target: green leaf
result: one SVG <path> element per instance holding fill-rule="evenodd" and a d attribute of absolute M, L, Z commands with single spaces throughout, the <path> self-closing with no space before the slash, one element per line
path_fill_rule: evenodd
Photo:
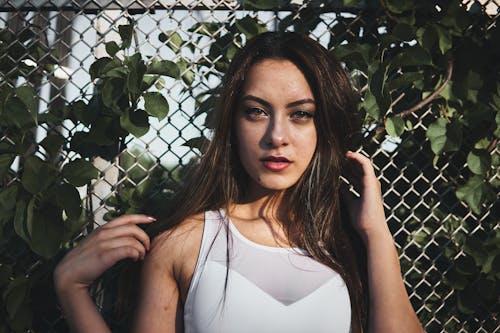
<path fill-rule="evenodd" d="M 123 113 L 120 118 L 120 123 L 121 127 L 136 137 L 140 137 L 147 133 L 149 129 L 148 114 L 144 111 L 139 109 L 132 113 L 128 108 Z"/>
<path fill-rule="evenodd" d="M 16 208 L 14 218 L 14 229 L 17 235 L 21 237 L 22 239 L 28 243 L 29 243 L 30 239 L 27 232 L 26 227 L 25 221 L 26 219 L 26 202 L 22 200 L 19 200 L 16 205 Z"/>
<path fill-rule="evenodd" d="M 180 50 L 184 42 L 179 33 L 175 31 L 172 30 L 160 33 L 159 38 L 160 41 L 164 43 L 167 42 L 167 46 L 173 51 L 176 53 Z"/>
<path fill-rule="evenodd" d="M 428 127 L 426 134 L 427 138 L 431 141 L 431 148 L 433 152 L 437 155 L 443 152 L 458 151 L 461 145 L 462 141 L 462 130 L 461 125 L 457 120 L 453 120 L 449 124 L 445 118 L 439 118 Z"/>
<path fill-rule="evenodd" d="M 155 59 L 153 59 L 151 63 L 148 67 L 146 73 L 148 74 L 152 74 L 163 75 L 178 79 L 180 76 L 180 71 L 178 65 L 172 61 L 164 60 L 159 61 Z"/>
<path fill-rule="evenodd" d="M 0 192 L 0 216 L 4 216 L 8 214 L 8 213 L 15 212 L 17 200 L 18 187 L 16 186 L 9 186 L 11 187 L 3 188 Z"/>
<path fill-rule="evenodd" d="M 26 230 L 29 238 L 32 239 L 33 226 L 34 222 L 34 217 L 36 214 L 35 209 L 36 211 L 37 205 L 37 201 L 36 196 L 32 197 L 28 203 L 28 205 L 26 211 Z"/>
<path fill-rule="evenodd" d="M 254 9 L 263 10 L 268 10 L 272 9 L 279 8 L 281 1 L 279 0 L 243 0 L 242 3 L 244 8 Z"/>
<path fill-rule="evenodd" d="M 392 33 L 393 36 L 402 41 L 410 41 L 416 38 L 415 34 L 414 27 L 408 24 L 403 23 L 399 23 L 394 26 Z"/>
<path fill-rule="evenodd" d="M 61 148 L 64 143 L 64 138 L 59 134 L 48 134 L 40 143 L 40 144 L 48 153 L 51 157 L 55 157 Z"/>
<path fill-rule="evenodd" d="M 3 153 L 1 154 L 0 155 L 0 181 L 7 175 L 10 168 L 16 156 L 15 154 Z"/>
<path fill-rule="evenodd" d="M 495 137 L 500 138 L 500 109 L 498 110 L 497 110 L 495 118 L 496 128 L 494 133 Z"/>
<path fill-rule="evenodd" d="M 344 7 L 356 7 L 360 6 L 362 1 L 360 0 L 344 0 L 343 3 Z"/>
<path fill-rule="evenodd" d="M 196 33 L 208 36 L 213 37 L 217 34 L 224 25 L 223 23 L 213 22 L 198 22 L 200 23 L 196 23 L 189 28 L 187 32 L 196 32 Z"/>
<path fill-rule="evenodd" d="M 54 166 L 41 160 L 41 159 L 35 156 L 30 156 L 24 161 L 23 172 L 21 179 L 22 184 L 26 190 L 33 194 L 39 193 L 47 189 L 55 180 L 58 173 Z"/>
<path fill-rule="evenodd" d="M 465 99 L 469 100 L 474 103 L 477 103 L 478 94 L 483 85 L 483 80 L 481 74 L 473 70 L 469 70 L 464 74 L 460 75 L 453 83 L 453 90 L 454 94 Z"/>
<path fill-rule="evenodd" d="M 491 141 L 486 138 L 483 138 L 479 140 L 474 144 L 474 148 L 477 149 L 487 149 L 489 146 L 491 142 Z"/>
<path fill-rule="evenodd" d="M 198 137 L 192 138 L 183 143 L 182 146 L 186 146 L 191 148 L 195 148 L 199 150 L 200 152 L 204 152 L 204 149 L 202 148 L 206 147 L 209 141 L 206 137 L 202 136 Z"/>
<path fill-rule="evenodd" d="M 385 0 L 384 3 L 387 9 L 392 12 L 397 14 L 401 14 L 405 11 L 414 9 L 414 5 L 413 1 L 409 1 L 391 0 Z"/>
<path fill-rule="evenodd" d="M 92 125 L 90 132 L 81 134 L 80 141 L 83 145 L 91 143 L 94 143 L 100 146 L 114 146 L 119 139 L 119 136 L 126 135 L 126 133 L 117 133 L 118 117 L 101 116 Z M 91 149 L 90 156 L 87 157 L 93 156 L 95 149 Z M 72 143 L 75 138 L 74 136 L 72 139 Z"/>
<path fill-rule="evenodd" d="M 500 279 L 500 255 L 496 255 L 491 265 L 491 271 L 494 272 L 497 279 Z"/>
<path fill-rule="evenodd" d="M 25 104 L 19 98 L 15 96 L 11 96 L 7 101 L 4 107 L 3 116 L 5 123 L 1 125 L 14 126 L 20 128 L 24 128 L 35 125 L 36 120 Z"/>
<path fill-rule="evenodd" d="M 456 191 L 456 195 L 459 200 L 465 201 L 468 205 L 476 214 L 480 214 L 482 209 L 482 204 L 490 200 L 495 197 L 493 190 L 489 184 L 480 176 L 476 175 L 470 177 L 467 182 L 463 185 L 458 187 Z"/>
<path fill-rule="evenodd" d="M 126 79 L 129 74 L 129 69 L 125 67 L 115 67 L 108 70 L 101 75 L 101 78 L 113 78 Z"/>
<path fill-rule="evenodd" d="M 387 118 L 385 122 L 385 127 L 388 134 L 392 137 L 397 137 L 401 136 L 404 132 L 405 125 L 403 120 L 400 116 L 396 115 L 397 116 L 392 116 Z"/>
<path fill-rule="evenodd" d="M 500 255 L 497 254 L 497 255 L 490 253 L 489 253 L 483 263 L 482 266 L 481 272 L 487 274 L 493 271 L 494 272 L 498 274 L 499 271 L 498 270 L 499 267 L 497 267 L 497 271 L 493 269 L 495 261 L 499 262 Z"/>
<path fill-rule="evenodd" d="M 147 90 L 154 85 L 160 90 L 163 89 L 164 85 L 164 80 L 159 80 L 162 79 L 159 75 L 144 75 L 142 84 L 141 88 L 142 92 Z"/>
<path fill-rule="evenodd" d="M 351 57 L 353 54 L 360 55 L 363 60 L 365 64 L 369 64 L 370 60 L 370 55 L 371 46 L 366 44 L 350 43 L 343 45 L 339 45 L 334 48 L 333 52 L 336 58 L 343 61 Z"/>
<path fill-rule="evenodd" d="M 136 93 L 140 93 L 141 91 L 143 77 L 146 72 L 147 68 L 139 53 L 136 53 L 135 55 L 129 58 L 131 60 L 129 64 L 129 73 L 127 79 L 127 87 L 130 92 Z"/>
<path fill-rule="evenodd" d="M 469 169 L 474 173 L 478 175 L 484 175 L 491 167 L 491 156 L 487 150 L 483 149 L 474 149 L 469 152 L 467 159 L 467 164 Z"/>
<path fill-rule="evenodd" d="M 113 79 L 107 80 L 104 85 L 102 91 L 102 100 L 105 106 L 112 107 L 120 98 L 123 95 L 125 83 L 122 79 L 114 78 Z"/>
<path fill-rule="evenodd" d="M 14 318 L 19 311 L 29 295 L 30 286 L 30 282 L 27 277 L 22 275 L 12 280 L 4 291 L 2 297 L 5 308 L 7 311 L 9 318 Z"/>
<path fill-rule="evenodd" d="M 388 68 L 384 66 L 380 66 L 373 74 L 370 78 L 369 88 L 375 99 L 382 115 L 386 115 L 385 114 L 389 108 L 391 103 L 391 99 L 390 94 L 385 84 L 387 79 L 387 74 Z"/>
<path fill-rule="evenodd" d="M 98 169 L 91 163 L 83 159 L 77 159 L 68 163 L 63 167 L 62 174 L 64 178 L 68 180 L 68 182 L 77 187 L 82 186 L 89 184 L 91 180 L 97 178 L 99 174 Z"/>
<path fill-rule="evenodd" d="M 188 67 L 189 63 L 184 59 L 180 59 L 177 64 L 179 68 L 181 74 L 180 74 L 183 81 L 189 86 L 191 85 L 194 79 L 194 73 L 192 69 Z"/>
<path fill-rule="evenodd" d="M 124 73 L 122 72 L 128 73 L 128 71 L 121 60 L 120 59 L 115 57 L 110 61 L 103 66 L 101 70 L 100 77 L 104 77 L 108 75 L 109 75 L 109 73 L 118 71 Z M 123 75 L 116 75 L 116 73 L 111 76 L 116 77 L 123 77 Z"/>
<path fill-rule="evenodd" d="M 70 117 L 75 123 L 80 122 L 88 127 L 95 118 L 97 114 L 93 108 L 89 108 L 87 104 L 84 101 L 80 100 L 70 104 L 68 107 Z"/>
<path fill-rule="evenodd" d="M 485 260 L 487 256 L 487 252 L 482 242 L 477 235 L 470 235 L 466 240 L 463 249 L 464 253 L 465 253 L 473 258 L 478 266 L 483 265 Z"/>
<path fill-rule="evenodd" d="M 452 38 L 450 33 L 449 30 L 443 28 L 439 26 L 435 26 L 436 31 L 438 39 L 439 48 L 442 54 L 447 53 L 445 52 L 452 48 Z"/>
<path fill-rule="evenodd" d="M 437 41 L 438 36 L 434 25 L 429 25 L 431 26 L 422 27 L 418 29 L 417 28 L 416 35 L 417 39 L 420 45 L 426 49 L 431 50 L 432 50 Z"/>
<path fill-rule="evenodd" d="M 399 76 L 389 81 L 386 81 L 386 85 L 388 90 L 391 91 L 397 90 L 399 89 L 406 88 L 406 86 L 410 84 L 414 84 L 416 82 L 424 80 L 424 76 L 423 72 L 404 72 Z"/>
<path fill-rule="evenodd" d="M 259 29 L 258 28 L 258 22 L 256 18 L 253 18 L 249 16 L 246 16 L 241 19 L 235 21 L 236 28 L 245 35 L 248 40 L 258 34 Z"/>
<path fill-rule="evenodd" d="M 403 49 L 399 54 L 394 57 L 390 63 L 390 69 L 397 69 L 401 67 L 412 66 L 432 66 L 432 59 L 428 51 L 424 48 L 417 45 L 416 45 Z"/>
<path fill-rule="evenodd" d="M 115 56 L 115 55 L 120 49 L 118 45 L 115 41 L 112 41 L 105 43 L 105 47 L 106 51 L 111 57 Z"/>
<path fill-rule="evenodd" d="M 368 91 L 365 95 L 364 98 L 363 103 L 363 107 L 365 110 L 372 118 L 377 120 L 381 118 L 381 113 L 378 105 L 377 104 L 376 100 L 372 93 Z"/>
<path fill-rule="evenodd" d="M 61 239 L 62 239 L 62 243 L 72 240 L 81 232 L 83 227 L 88 224 L 88 222 L 85 217 L 86 216 L 81 216 L 77 219 L 67 219 L 63 224 L 64 228 L 64 232 Z"/>
<path fill-rule="evenodd" d="M 74 186 L 67 183 L 64 183 L 57 187 L 56 196 L 56 200 L 61 208 L 63 208 L 66 213 L 70 219 L 79 219 L 82 211 L 81 200 L 78 190 Z"/>
<path fill-rule="evenodd" d="M 1 265 L 0 266 L 0 288 L 4 289 L 4 286 L 10 282 L 11 281 L 11 277 L 13 273 L 12 267 L 11 265 L 3 264 Z"/>
<path fill-rule="evenodd" d="M 125 50 L 131 46 L 132 37 L 133 33 L 133 27 L 132 23 L 127 25 L 120 25 L 118 28 L 119 32 L 122 42 L 121 49 Z"/>
<path fill-rule="evenodd" d="M 145 106 L 145 110 L 148 114 L 157 118 L 160 120 L 164 119 L 168 114 L 169 110 L 169 106 L 167 101 L 161 93 L 155 92 L 149 92 L 144 95 Z"/>
<path fill-rule="evenodd" d="M 44 202 L 44 206 L 40 207 L 36 212 L 36 219 L 34 219 L 31 228 L 31 237 L 30 246 L 33 251 L 44 258 L 49 259 L 56 255 L 60 246 L 64 232 L 64 225 L 62 219 L 62 209 Z"/>
<path fill-rule="evenodd" d="M 457 35 L 461 34 L 463 30 L 470 26 L 470 17 L 467 13 L 464 6 L 461 6 L 461 2 L 452 1 L 446 4 L 448 5 L 444 8 L 447 14 L 440 20 L 440 23 L 447 27 L 451 31 Z"/>
<path fill-rule="evenodd" d="M 33 118 L 36 122 L 37 116 L 37 108 L 35 98 L 37 95 L 35 91 L 32 87 L 28 86 L 23 86 L 16 88 L 16 94 L 26 106 L 32 115 Z"/>
<path fill-rule="evenodd" d="M 481 277 L 475 284 L 480 296 L 484 299 L 488 300 L 492 300 L 495 299 L 496 295 L 495 290 L 495 282 L 487 279 L 485 277 Z"/>
<path fill-rule="evenodd" d="M 451 269 L 446 273 L 444 282 L 451 287 L 458 290 L 462 290 L 467 286 L 468 282 L 468 281 L 466 276 L 462 274 L 457 272 L 456 269 Z"/>
<path fill-rule="evenodd" d="M 462 291 L 458 293 L 457 302 L 457 306 L 460 312 L 464 314 L 468 314 L 469 315 L 475 313 L 475 309 L 477 308 L 478 303 L 476 300 L 478 297 L 474 294 L 476 293 L 471 290 L 471 288 L 467 288 Z"/>
<path fill-rule="evenodd" d="M 112 59 L 108 57 L 103 57 L 98 59 L 92 63 L 89 69 L 89 73 L 92 81 L 101 76 L 103 70 L 107 64 L 111 62 Z"/>
<path fill-rule="evenodd" d="M 477 273 L 478 270 L 472 257 L 470 256 L 462 256 L 458 258 L 457 257 L 455 264 L 456 271 L 464 275 L 471 275 L 475 273 Z"/>

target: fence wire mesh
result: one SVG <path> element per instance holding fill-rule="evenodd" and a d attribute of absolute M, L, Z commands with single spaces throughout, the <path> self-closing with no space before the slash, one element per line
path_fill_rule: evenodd
<path fill-rule="evenodd" d="M 36 46 L 37 59 L 32 52 L 20 53 L 16 59 L 6 54 L 0 54 L 0 62 L 11 64 L 12 71 L 22 71 L 26 81 L 36 88 L 39 96 L 38 107 L 39 113 L 59 108 L 77 99 L 90 100 L 93 92 L 89 72 L 90 65 L 97 58 L 105 54 L 104 43 L 117 39 L 119 26 L 130 18 L 136 21 L 135 48 L 145 55 L 175 61 L 184 60 L 186 65 L 183 70 L 184 80 L 165 79 L 157 87 L 167 98 L 170 108 L 169 116 L 161 121 L 152 121 L 150 131 L 140 138 L 128 137 L 125 143 L 127 148 L 111 162 L 97 159 L 94 163 L 100 171 L 100 177 L 91 188 L 81 190 L 88 209 L 92 211 L 95 224 L 102 224 L 104 215 L 111 209 L 108 203 L 122 183 L 138 187 L 160 168 L 165 182 L 176 180 L 176 172 L 200 152 L 196 149 L 184 144 L 191 139 L 209 135 L 205 117 L 195 117 L 198 93 L 217 86 L 220 68 L 206 66 L 203 73 L 193 68 L 197 61 L 212 61 L 206 56 L 223 31 L 216 30 L 200 39 L 195 36 L 202 23 L 221 23 L 248 15 L 255 17 L 269 30 L 276 30 L 282 21 L 292 13 L 291 9 L 276 11 L 244 10 L 238 2 L 204 0 L 191 2 L 120 0 L 67 1 L 63 0 L 5 0 L 0 2 L 0 28 L 6 28 L 21 39 L 28 26 L 37 33 L 29 38 L 30 46 Z M 432 158 L 421 148 L 428 144 L 425 131 L 434 118 L 429 110 L 413 115 L 416 126 L 402 141 L 385 137 L 366 146 L 363 150 L 372 158 L 382 185 L 388 222 L 398 247 L 405 281 L 413 305 L 427 332 L 499 332 L 497 305 L 492 308 L 488 317 L 479 318 L 450 313 L 449 309 L 456 296 L 452 288 L 442 282 L 445 276 L 451 268 L 443 253 L 445 245 L 459 234 L 469 235 L 483 232 L 483 221 L 497 220 L 492 207 L 480 216 L 472 213 L 466 205 L 455 200 L 452 190 L 446 187 L 447 180 L 442 171 L 451 164 L 444 162 L 433 167 Z M 347 11 L 333 0 L 330 10 L 304 18 L 297 14 L 293 19 L 319 20 L 311 35 L 329 48 L 331 32 L 340 26 L 347 27 L 346 34 L 357 35 L 358 31 L 349 29 L 349 25 L 363 25 L 363 21 L 357 21 L 355 11 Z M 60 127 L 41 126 L 33 139 L 37 142 L 49 132 L 56 132 L 66 136 L 81 129 L 70 122 L 66 122 Z M 493 25 L 499 12 L 499 2 L 495 0 L 481 2 L 469 1 L 464 3 L 469 7 L 478 4 L 491 15 Z M 63 319 L 60 314 L 51 313 L 42 319 L 55 332 Z M 175 37 L 179 35 L 184 42 L 177 53 L 164 45 L 176 44 Z M 18 85 L 23 82 L 7 80 L 11 72 L 2 72 L 2 84 Z M 33 155 L 46 156 L 44 148 L 33 147 Z M 447 211 L 462 211 L 460 222 Z M 19 170 L 19 160 L 11 165 L 13 175 Z M 56 65 L 51 67 L 44 65 L 50 57 Z M 0 142 L 12 140 L 3 133 Z M 451 172 L 461 174 L 466 167 L 465 163 L 462 168 Z M 454 158 L 465 161 L 458 151 Z M 71 152 L 61 159 L 73 159 Z M 311 3 L 303 3 L 301 8 L 307 8 Z M 166 37 L 160 40 L 159 35 L 163 32 Z"/>

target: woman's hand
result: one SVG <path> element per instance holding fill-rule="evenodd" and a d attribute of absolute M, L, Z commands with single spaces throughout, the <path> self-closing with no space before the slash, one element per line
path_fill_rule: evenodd
<path fill-rule="evenodd" d="M 92 282 L 98 278 L 103 272 L 120 260 L 127 258 L 135 260 L 143 259 L 150 246 L 150 240 L 148 236 L 137 224 L 150 223 L 156 220 L 154 218 L 144 215 L 124 215 L 96 229 L 67 254 L 57 266 L 54 273 L 54 279 L 57 291 L 60 294 L 88 288 Z"/>
<path fill-rule="evenodd" d="M 342 174 L 360 195 L 359 197 L 349 191 L 349 186 L 344 183 L 341 186 L 341 194 L 343 202 L 347 207 L 352 222 L 356 230 L 366 243 L 371 235 L 387 235 L 388 229 L 386 222 L 382 198 L 380 181 L 377 179 L 372 165 L 370 159 L 359 153 L 348 151 L 345 156 L 347 160 Z"/>

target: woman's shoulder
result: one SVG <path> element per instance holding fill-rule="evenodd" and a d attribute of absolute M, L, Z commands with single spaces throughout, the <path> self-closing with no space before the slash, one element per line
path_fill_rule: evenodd
<path fill-rule="evenodd" d="M 175 226 L 162 232 L 153 239 L 149 256 L 155 261 L 159 260 L 164 263 L 169 262 L 175 266 L 177 263 L 181 263 L 198 253 L 202 238 L 203 233 L 205 214 L 203 213 L 190 216 Z"/>

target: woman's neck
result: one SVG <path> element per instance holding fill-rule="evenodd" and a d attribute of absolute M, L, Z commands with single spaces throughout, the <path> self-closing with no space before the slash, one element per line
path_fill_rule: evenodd
<path fill-rule="evenodd" d="M 288 222 L 283 213 L 282 202 L 282 193 L 274 193 L 276 194 L 249 199 L 230 205 L 228 213 L 232 221 L 236 226 L 240 232 L 250 239 L 258 243 L 270 246 L 289 247 L 295 246 L 287 236 L 287 228 Z"/>
<path fill-rule="evenodd" d="M 263 220 L 269 223 L 283 226 L 287 224 L 286 211 L 285 205 L 283 199 L 284 195 L 284 191 L 266 191 L 268 192 L 254 193 L 250 193 L 240 200 L 240 201 L 229 206 L 229 214 L 236 217 L 241 220 L 252 221 Z"/>

